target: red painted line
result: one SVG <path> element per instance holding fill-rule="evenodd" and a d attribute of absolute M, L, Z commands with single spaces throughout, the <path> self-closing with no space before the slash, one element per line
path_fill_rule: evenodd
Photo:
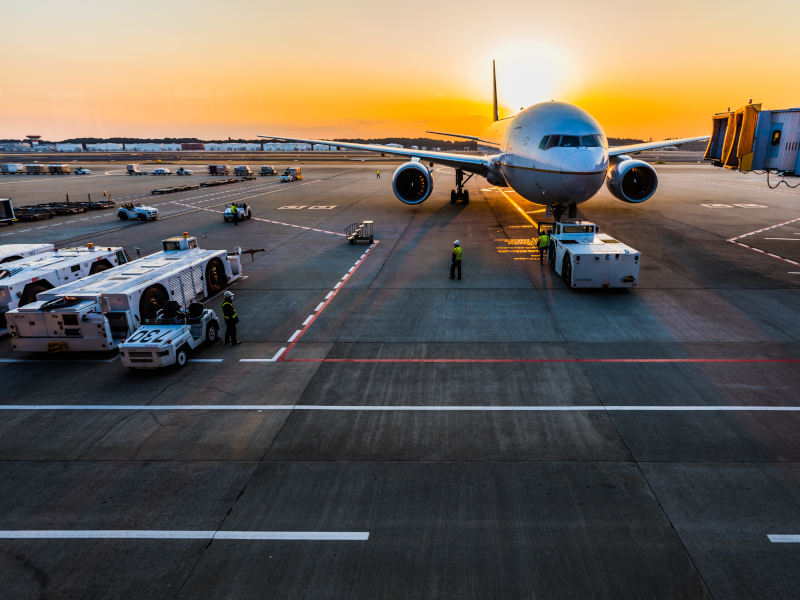
<path fill-rule="evenodd" d="M 744 359 L 730 358 L 499 358 L 495 359 L 461 358 L 379 358 L 300 358 L 294 359 L 284 358 L 279 360 L 286 362 L 315 362 L 338 363 L 605 363 L 674 364 L 696 363 L 700 364 L 711 363 L 800 363 L 800 358 L 776 359 L 760 359 L 748 358 Z"/>
<path fill-rule="evenodd" d="M 294 339 L 287 347 L 285 351 L 276 359 L 276 362 L 303 361 L 314 361 L 317 359 L 287 359 L 286 356 L 302 337 L 305 333 L 313 324 L 318 317 L 325 309 L 341 290 L 346 282 L 355 274 L 357 270 L 371 252 L 377 245 L 380 241 L 375 241 L 373 244 L 355 264 L 353 269 L 344 276 L 334 290 L 331 296 L 323 302 L 321 307 L 318 311 L 314 313 L 313 318 L 301 329 L 299 334 Z"/>
<path fill-rule="evenodd" d="M 738 241 L 739 240 L 745 237 L 760 233 L 779 227 L 798 221 L 800 221 L 800 218 L 795 218 L 778 224 L 743 234 L 727 239 L 726 241 L 774 258 L 793 265 L 800 265 L 800 263 L 782 256 L 776 255 L 755 247 L 744 244 Z"/>

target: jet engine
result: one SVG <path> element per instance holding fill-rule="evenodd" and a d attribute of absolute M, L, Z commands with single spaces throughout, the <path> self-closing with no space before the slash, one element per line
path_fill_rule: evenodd
<path fill-rule="evenodd" d="M 606 184 L 609 191 L 617 198 L 628 203 L 638 203 L 643 202 L 651 197 L 657 188 L 658 180 L 655 170 L 644 161 L 626 158 L 610 167 L 606 180 Z"/>
<path fill-rule="evenodd" d="M 433 186 L 433 180 L 431 172 L 426 166 L 418 162 L 407 162 L 400 166 L 395 172 L 393 176 L 392 183 L 393 190 L 396 196 L 405 204 L 414 205 L 422 203 L 429 197 L 432 192 Z"/>

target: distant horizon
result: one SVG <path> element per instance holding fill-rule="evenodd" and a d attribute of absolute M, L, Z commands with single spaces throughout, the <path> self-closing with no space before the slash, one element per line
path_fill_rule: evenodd
<path fill-rule="evenodd" d="M 164 130 L 174 137 L 220 138 L 219 131 L 236 139 L 250 139 L 257 134 L 314 138 L 356 138 L 417 137 L 427 129 L 480 136 L 492 120 L 492 59 L 496 59 L 500 116 L 516 113 L 520 107 L 556 99 L 574 104 L 592 115 L 606 132 L 618 138 L 653 140 L 709 134 L 713 114 L 754 101 L 768 108 L 784 108 L 800 104 L 800 81 L 775 74 L 792 73 L 800 56 L 793 25 L 800 20 L 800 4 L 763 0 L 758 11 L 782 15 L 767 28 L 757 29 L 745 18 L 752 6 L 743 0 L 731 0 L 725 6 L 682 0 L 663 5 L 618 0 L 613 9 L 590 0 L 545 4 L 509 0 L 498 17 L 479 0 L 462 0 L 456 12 L 450 2 L 431 0 L 422 12 L 399 10 L 391 3 L 344 0 L 332 4 L 318 0 L 297 0 L 291 7 L 292 27 L 279 27 L 282 6 L 255 0 L 232 0 L 223 6 L 201 0 L 139 0 L 134 11 L 129 5 L 85 0 L 79 10 L 65 11 L 54 0 L 13 4 L 4 8 L 6 23 L 31 25 L 10 27 L 0 40 L 0 52 L 7 57 L 0 86 L 0 137 L 21 139 L 36 132 L 56 140 L 81 136 L 151 138 Z M 735 60 L 710 61 L 711 56 L 743 40 L 758 51 L 736 53 Z M 165 18 L 131 19 L 132 15 L 165 14 Z"/>

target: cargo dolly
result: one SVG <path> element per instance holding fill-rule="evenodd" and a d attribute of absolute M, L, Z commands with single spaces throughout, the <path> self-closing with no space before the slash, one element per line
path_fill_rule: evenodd
<path fill-rule="evenodd" d="M 364 220 L 352 224 L 345 229 L 345 233 L 350 244 L 355 244 L 359 242 L 366 242 L 371 244 L 374 240 L 373 233 L 373 227 L 374 221 L 370 220 Z"/>

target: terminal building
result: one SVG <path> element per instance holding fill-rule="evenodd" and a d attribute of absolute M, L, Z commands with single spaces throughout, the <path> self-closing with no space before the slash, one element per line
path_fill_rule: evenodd
<path fill-rule="evenodd" d="M 743 171 L 760 170 L 778 171 L 788 175 L 800 175 L 800 108 L 794 108 L 774 110 L 761 110 L 761 104 L 749 104 L 736 110 L 715 114 L 712 121 L 712 133 L 705 153 L 704 158 L 712 161 L 714 165 Z"/>

